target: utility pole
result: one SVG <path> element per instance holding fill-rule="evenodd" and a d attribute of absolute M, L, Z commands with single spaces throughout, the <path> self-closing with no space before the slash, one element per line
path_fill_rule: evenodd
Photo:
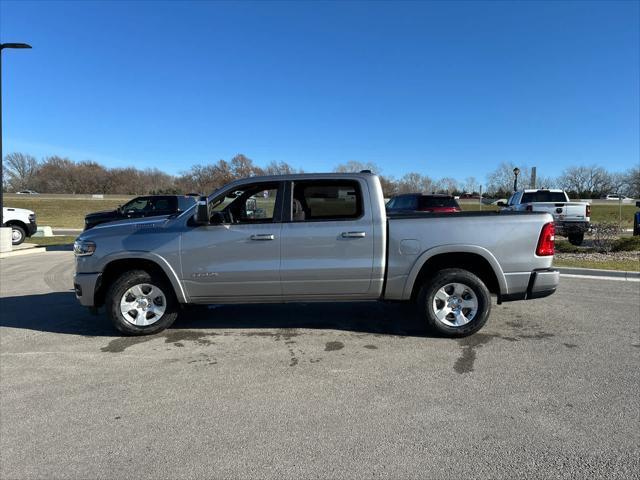
<path fill-rule="evenodd" d="M 3 206 L 3 189 L 4 185 L 3 180 L 3 164 L 2 141 L 2 50 L 7 49 L 28 49 L 32 48 L 30 45 L 22 43 L 0 43 L 0 206 Z M 3 214 L 0 208 L 0 228 L 3 223 Z"/>
<path fill-rule="evenodd" d="M 531 170 L 531 188 L 534 189 L 538 187 L 536 187 L 537 173 L 536 168 L 534 165 Z"/>
<path fill-rule="evenodd" d="M 11 227 L 3 227 L 4 222 L 3 215 L 3 192 L 4 188 L 3 171 L 2 135 L 2 51 L 5 49 L 31 49 L 30 45 L 22 43 L 0 43 L 0 252 L 10 251 L 12 248 L 12 231 Z"/>

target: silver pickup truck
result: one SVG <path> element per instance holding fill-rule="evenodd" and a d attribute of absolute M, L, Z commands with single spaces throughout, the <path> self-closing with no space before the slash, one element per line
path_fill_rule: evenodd
<path fill-rule="evenodd" d="M 182 304 L 204 304 L 280 302 L 415 301 L 427 327 L 444 336 L 464 336 L 476 332 L 488 321 L 493 293 L 499 302 L 537 298 L 553 294 L 560 280 L 557 270 L 552 269 L 554 233 L 553 217 L 547 213 L 467 212 L 441 214 L 422 213 L 387 216 L 379 178 L 368 172 L 349 174 L 306 174 L 247 178 L 226 185 L 185 212 L 168 216 L 105 223 L 81 234 L 73 247 L 76 256 L 75 293 L 81 304 L 95 310 L 102 305 L 118 331 L 130 335 L 153 334 L 173 324 Z"/>

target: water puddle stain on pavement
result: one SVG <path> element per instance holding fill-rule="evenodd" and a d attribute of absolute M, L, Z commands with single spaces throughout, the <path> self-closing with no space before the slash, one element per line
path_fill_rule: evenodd
<path fill-rule="evenodd" d="M 459 345 L 462 346 L 461 356 L 457 359 L 454 365 L 454 370 L 459 374 L 469 373 L 474 371 L 474 365 L 476 358 L 476 348 L 481 347 L 493 339 L 496 335 L 475 334 L 474 335 L 458 340 Z"/>
<path fill-rule="evenodd" d="M 460 374 L 469 373 L 474 371 L 474 366 L 477 355 L 476 348 L 481 347 L 490 341 L 495 338 L 511 342 L 517 342 L 530 339 L 538 340 L 542 340 L 556 336 L 546 332 L 537 332 L 532 334 L 520 334 L 516 336 L 505 336 L 498 334 L 475 334 L 465 338 L 458 340 L 458 344 L 462 347 L 461 355 L 456 361 L 454 365 L 454 370 Z M 574 348 L 578 345 L 565 343 L 566 348 Z"/>
<path fill-rule="evenodd" d="M 144 337 L 123 337 L 114 339 L 109 342 L 109 344 L 101 348 L 101 352 L 117 353 L 122 352 L 128 348 L 135 345 L 139 344 L 144 343 L 159 337 L 155 336 L 146 336 Z"/>
<path fill-rule="evenodd" d="M 563 343 L 564 346 L 571 349 L 571 348 L 575 348 L 579 345 L 575 344 L 567 343 Z"/>
<path fill-rule="evenodd" d="M 214 343 L 207 338 L 205 338 L 216 334 L 191 331 L 186 330 L 184 331 L 173 331 L 166 333 L 165 337 L 165 343 L 172 343 L 176 346 L 183 346 L 183 341 L 194 341 L 199 345 L 206 346 L 211 345 Z"/>
<path fill-rule="evenodd" d="M 344 344 L 341 342 L 335 341 L 331 341 L 333 342 L 327 342 L 325 346 L 325 351 L 335 351 L 340 350 L 344 348 Z"/>
<path fill-rule="evenodd" d="M 205 338 L 216 334 L 190 331 L 171 331 L 163 334 L 147 336 L 133 337 L 122 337 L 111 340 L 107 346 L 101 348 L 101 352 L 120 353 L 132 346 L 147 342 L 154 339 L 161 338 L 165 338 L 165 343 L 172 344 L 177 347 L 184 347 L 184 341 L 193 341 L 200 345 L 204 346 L 213 345 L 212 341 L 207 338 Z"/>
<path fill-rule="evenodd" d="M 374 350 L 378 348 L 377 346 L 373 345 L 364 345 L 364 348 Z"/>

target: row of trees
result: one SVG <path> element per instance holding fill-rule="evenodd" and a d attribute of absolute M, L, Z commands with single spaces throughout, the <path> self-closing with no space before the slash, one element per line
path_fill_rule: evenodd
<path fill-rule="evenodd" d="M 5 177 L 3 186 L 6 191 L 35 190 L 42 193 L 107 194 L 128 194 L 210 192 L 234 179 L 258 175 L 287 174 L 303 172 L 284 162 L 273 162 L 263 168 L 244 155 L 238 154 L 229 161 L 221 160 L 215 163 L 195 165 L 178 176 L 169 175 L 155 168 L 142 170 L 131 167 L 125 168 L 107 168 L 93 161 L 76 161 L 56 156 L 47 157 L 39 161 L 31 155 L 20 153 L 11 153 L 4 158 Z M 562 188 L 568 191 L 572 198 L 596 198 L 609 193 L 621 193 L 631 197 L 640 198 L 640 167 L 633 167 L 622 173 L 610 172 L 599 166 L 573 166 L 565 169 L 558 178 L 539 176 L 536 182 L 538 188 Z M 482 182 L 473 177 L 458 179 L 450 177 L 435 179 L 418 172 L 410 172 L 399 178 L 380 175 L 385 196 L 413 192 L 440 192 L 458 195 L 464 192 L 479 194 Z M 487 175 L 483 192 L 486 196 L 507 197 L 512 193 L 515 164 L 504 162 Z M 351 161 L 337 166 L 335 172 L 357 172 L 363 170 L 380 171 L 376 164 Z M 521 172 L 518 179 L 519 188 L 531 188 L 531 170 L 525 166 L 519 166 Z"/>

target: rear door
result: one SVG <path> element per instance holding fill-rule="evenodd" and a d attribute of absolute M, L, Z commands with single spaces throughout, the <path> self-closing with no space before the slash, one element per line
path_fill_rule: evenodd
<path fill-rule="evenodd" d="M 374 249 L 374 235 L 369 192 L 366 182 L 358 180 L 316 179 L 293 182 L 289 185 L 285 202 L 285 216 L 287 220 L 282 227 L 282 255 L 281 270 L 282 290 L 285 298 L 330 296 L 335 297 L 368 294 L 371 285 Z"/>

